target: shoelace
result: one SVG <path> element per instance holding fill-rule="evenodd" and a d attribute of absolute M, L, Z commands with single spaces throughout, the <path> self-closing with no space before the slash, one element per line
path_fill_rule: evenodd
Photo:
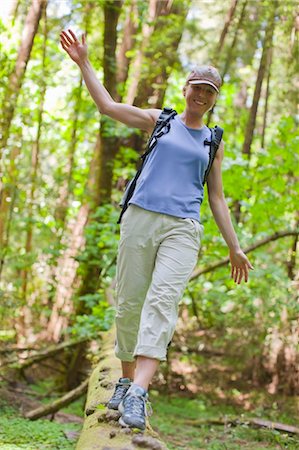
<path fill-rule="evenodd" d="M 151 404 L 146 397 L 142 396 L 136 395 L 132 393 L 125 399 L 126 408 L 128 408 L 129 412 L 130 413 L 135 414 L 138 416 L 145 414 L 145 416 L 149 416 L 152 415 L 152 409 Z"/>
<path fill-rule="evenodd" d="M 116 384 L 116 388 L 112 398 L 113 400 L 117 400 L 122 399 L 125 393 L 126 393 L 130 386 L 129 384 L 117 383 Z"/>

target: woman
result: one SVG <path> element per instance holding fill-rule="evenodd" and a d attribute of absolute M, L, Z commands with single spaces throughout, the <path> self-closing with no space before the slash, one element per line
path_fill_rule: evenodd
<path fill-rule="evenodd" d="M 122 363 L 122 376 L 116 384 L 114 393 L 108 404 L 109 409 L 119 409 L 122 415 L 119 420 L 122 426 L 134 427 L 144 430 L 146 423 L 145 418 L 148 386 L 161 361 L 166 360 L 166 352 L 175 329 L 178 313 L 178 304 L 182 297 L 185 287 L 197 261 L 203 227 L 200 222 L 199 211 L 203 196 L 203 178 L 209 159 L 209 149 L 204 144 L 205 139 L 210 139 L 210 132 L 203 122 L 203 115 L 215 105 L 222 79 L 217 70 L 210 66 L 201 66 L 190 73 L 183 88 L 186 109 L 171 121 L 170 131 L 159 139 L 155 148 L 148 157 L 128 207 L 122 218 L 117 267 L 117 304 L 116 323 L 117 333 L 115 353 Z M 98 81 L 89 61 L 85 36 L 79 41 L 73 31 L 61 32 L 61 46 L 79 66 L 88 89 L 100 112 L 129 126 L 139 128 L 151 134 L 162 110 L 156 109 L 142 109 L 129 105 L 115 102 L 102 84 Z M 217 224 L 229 248 L 232 278 L 239 285 L 243 278 L 247 283 L 249 270 L 253 268 L 240 246 L 232 225 L 228 208 L 223 193 L 221 167 L 224 151 L 224 145 L 222 140 L 207 179 L 209 204 Z"/>

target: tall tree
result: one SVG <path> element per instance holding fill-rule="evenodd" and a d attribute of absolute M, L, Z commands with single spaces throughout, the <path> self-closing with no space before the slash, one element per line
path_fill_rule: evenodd
<path fill-rule="evenodd" d="M 251 153 L 251 147 L 256 120 L 258 107 L 259 102 L 261 93 L 262 85 L 266 73 L 267 63 L 269 59 L 269 52 L 271 52 L 274 29 L 276 11 L 277 5 L 277 1 L 275 1 L 271 4 L 270 15 L 267 22 L 263 44 L 263 49 L 256 80 L 252 104 L 250 110 L 245 134 L 245 138 L 242 151 L 245 155 L 246 153 L 250 159 Z"/>
<path fill-rule="evenodd" d="M 30 255 L 33 249 L 32 248 L 34 213 L 33 208 L 35 200 L 37 187 L 37 178 L 39 166 L 40 150 L 40 141 L 42 128 L 44 109 L 44 104 L 46 92 L 46 53 L 48 34 L 48 30 L 46 8 L 43 8 L 42 17 L 43 15 L 43 28 L 42 59 L 40 92 L 36 128 L 36 136 L 32 146 L 30 177 L 30 188 L 27 202 L 27 223 L 25 243 L 25 247 L 26 255 Z M 18 336 L 19 340 L 26 336 L 29 341 L 32 339 L 33 331 L 31 308 L 28 302 L 27 293 L 28 281 L 31 271 L 31 265 L 28 260 L 28 265 L 21 270 L 22 287 L 21 288 L 22 305 L 16 321 L 16 326 L 18 330 Z"/>
<path fill-rule="evenodd" d="M 0 159 L 1 161 L 3 151 L 6 146 L 9 135 L 11 122 L 13 117 L 18 96 L 19 95 L 27 64 L 29 60 L 35 36 L 36 35 L 43 8 L 46 4 L 46 0 L 32 0 L 26 19 L 22 35 L 21 44 L 19 49 L 15 66 L 9 77 L 7 88 L 2 107 L 2 115 L 0 123 Z"/>
<path fill-rule="evenodd" d="M 8 159 L 8 163 L 5 163 L 5 157 L 2 152 L 6 147 L 10 131 L 10 127 L 13 117 L 17 101 L 21 88 L 27 64 L 29 60 L 35 35 L 36 35 L 43 8 L 46 9 L 46 0 L 32 0 L 25 22 L 20 48 L 19 48 L 15 65 L 9 77 L 2 106 L 2 114 L 0 120 L 0 278 L 3 269 L 5 256 L 9 239 L 9 231 L 10 226 L 8 217 L 14 206 L 16 183 L 14 166 L 16 157 L 20 151 L 19 147 L 14 148 Z M 5 184 L 3 184 L 2 174 L 5 174 Z"/>
<path fill-rule="evenodd" d="M 10 127 L 23 80 L 27 64 L 29 60 L 35 35 L 36 35 L 43 7 L 46 7 L 46 0 L 32 0 L 26 19 L 22 36 L 21 44 L 17 56 L 15 65 L 9 77 L 8 83 L 4 97 L 2 108 L 2 113 L 0 121 L 0 164 L 1 162 L 0 173 L 5 173 L 3 161 L 3 151 L 6 147 L 10 131 Z M 8 186 L 3 186 L 3 181 L 0 177 L 0 248 L 4 251 L 7 244 L 7 238 L 5 235 L 7 228 L 7 216 L 9 209 L 9 203 L 12 196 L 11 188 L 13 184 L 13 180 L 9 180 Z M 1 258 L 1 268 L 3 265 L 3 258 Z M 13 158 L 11 153 L 10 158 Z"/>

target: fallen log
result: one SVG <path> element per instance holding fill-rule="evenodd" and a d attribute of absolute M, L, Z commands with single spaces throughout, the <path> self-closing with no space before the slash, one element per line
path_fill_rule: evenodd
<path fill-rule="evenodd" d="M 121 375 L 120 370 L 120 363 L 114 354 L 115 327 L 102 335 L 103 342 L 98 362 L 92 373 L 89 381 L 87 398 L 85 408 L 85 417 L 83 427 L 75 450 L 103 450 L 109 448 L 113 448 L 113 450 L 136 449 L 141 447 L 156 450 L 167 450 L 166 445 L 160 440 L 158 435 L 151 427 L 148 421 L 146 429 L 143 433 L 133 430 L 121 427 L 118 422 L 120 415 L 119 411 L 107 410 L 106 405 L 112 394 L 114 389 L 114 384 Z"/>
<path fill-rule="evenodd" d="M 68 405 L 74 401 L 79 398 L 87 391 L 88 383 L 88 379 L 83 382 L 77 387 L 60 398 L 47 405 L 44 405 L 35 409 L 25 413 L 25 417 L 29 419 L 34 420 L 47 415 L 55 413 L 64 407 Z"/>
<path fill-rule="evenodd" d="M 215 418 L 217 419 L 197 420 L 184 420 L 185 425 L 199 426 L 203 426 L 208 424 L 213 425 L 223 425 L 228 426 L 226 425 L 234 426 L 243 425 L 247 425 L 255 427 L 260 427 L 270 429 L 274 429 L 278 431 L 285 432 L 291 434 L 299 434 L 299 428 L 291 425 L 285 424 L 280 423 L 258 418 L 253 418 L 241 419 L 237 418 L 233 419 L 229 419 Z"/>
<path fill-rule="evenodd" d="M 52 357 L 61 352 L 74 346 L 76 346 L 88 340 L 87 338 L 74 341 L 70 341 L 64 342 L 60 344 L 51 346 L 36 352 L 24 358 L 20 357 L 16 359 L 4 362 L 2 365 L 2 367 L 8 366 L 9 368 L 21 370 L 25 369 L 34 364 L 48 358 Z M 18 359 L 22 359 L 21 361 Z"/>

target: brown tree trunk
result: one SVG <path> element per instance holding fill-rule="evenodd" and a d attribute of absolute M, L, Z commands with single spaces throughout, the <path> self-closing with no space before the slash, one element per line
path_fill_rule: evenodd
<path fill-rule="evenodd" d="M 253 135 L 256 122 L 257 111 L 260 98 L 262 85 L 263 81 L 266 71 L 266 66 L 268 59 L 268 55 L 271 50 L 274 30 L 276 8 L 277 4 L 277 1 L 274 1 L 272 7 L 271 15 L 268 20 L 263 45 L 263 49 L 258 72 L 255 87 L 252 105 L 250 110 L 249 117 L 246 130 L 244 143 L 242 151 L 245 155 L 246 153 L 250 159 L 251 153 L 251 144 L 253 139 Z"/>
<path fill-rule="evenodd" d="M 92 200 L 90 207 L 90 212 L 94 212 L 97 207 L 111 201 L 113 167 L 113 163 L 118 147 L 118 137 L 110 136 L 108 129 L 112 119 L 105 116 L 101 116 L 100 129 L 95 148 L 95 155 L 93 161 L 93 168 L 91 176 L 94 181 L 93 186 L 90 191 Z M 104 3 L 104 15 L 105 19 L 104 38 L 104 55 L 103 59 L 104 67 L 104 85 L 112 97 L 114 98 L 116 94 L 116 54 L 117 32 L 117 24 L 123 2 L 110 0 Z M 89 293 L 93 293 L 97 290 L 100 274 L 100 268 L 89 263 L 86 268 L 85 273 L 79 292 L 79 297 Z M 77 314 L 81 314 L 86 310 L 84 305 L 81 301 L 77 309 Z"/>
<path fill-rule="evenodd" d="M 12 182 L 4 185 L 2 192 L 0 195 L 0 201 L 2 196 L 5 200 L 0 205 L 0 237 L 3 237 L 0 241 L 0 279 L 1 279 L 4 266 L 5 262 L 5 259 L 8 248 L 10 233 L 10 228 L 12 223 L 12 219 L 17 190 L 18 188 L 16 182 Z M 20 153 L 20 147 L 16 147 L 12 149 L 10 161 L 8 166 L 6 170 L 7 179 L 14 181 L 16 178 L 17 167 L 16 166 L 16 161 Z M 20 135 L 20 142 L 22 138 Z"/>
<path fill-rule="evenodd" d="M 82 81 L 82 77 L 81 75 L 78 88 L 76 90 L 76 94 L 73 118 L 72 130 L 68 153 L 66 163 L 64 169 L 64 179 L 62 184 L 59 190 L 59 198 L 57 202 L 57 206 L 54 214 L 55 220 L 60 221 L 59 226 L 64 230 L 66 216 L 68 208 L 69 201 L 69 197 L 71 192 L 71 187 L 74 164 L 74 160 L 77 143 L 77 137 L 78 119 L 81 106 Z"/>
<path fill-rule="evenodd" d="M 178 61 L 177 51 L 182 35 L 184 24 L 190 4 L 190 0 L 177 1 L 173 2 L 169 0 L 164 2 L 159 0 L 152 0 L 149 5 L 149 21 L 152 26 L 145 25 L 143 31 L 144 40 L 141 49 L 138 53 L 136 59 L 133 63 L 135 79 L 135 88 L 129 92 L 127 102 L 141 108 L 145 107 L 162 108 L 167 85 L 167 81 L 171 71 L 169 69 L 175 66 Z M 147 139 L 147 135 L 138 133 L 134 133 L 131 137 L 129 145 L 140 152 L 144 149 L 145 143 Z M 163 39 L 156 39 L 156 34 L 165 36 Z M 165 53 L 165 41 L 168 41 L 168 51 Z M 163 54 L 163 58 L 158 57 Z"/>
<path fill-rule="evenodd" d="M 26 68 L 30 55 L 34 40 L 38 27 L 43 7 L 46 7 L 46 0 L 32 0 L 26 19 L 22 36 L 21 44 L 19 49 L 15 66 L 9 78 L 7 89 L 4 98 L 2 106 L 2 112 L 0 122 L 0 172 L 4 173 L 8 171 L 4 169 L 4 162 L 2 159 L 2 153 L 6 146 L 9 135 L 11 122 L 12 121 L 17 100 L 22 84 Z M 14 195 L 10 186 L 15 184 L 13 179 L 10 179 L 6 186 L 3 186 L 1 177 L 0 180 L 0 247 L 2 251 L 1 262 L 1 270 L 4 264 L 3 253 L 7 244 L 7 236 L 4 235 L 7 228 L 7 216 L 9 209 L 9 204 L 10 200 Z M 14 164 L 10 161 L 10 168 Z M 11 154 L 10 159 L 14 156 Z"/>
<path fill-rule="evenodd" d="M 298 245 L 298 233 L 294 238 L 290 248 L 287 263 L 287 269 L 288 277 L 292 280 L 296 279 L 295 278 L 296 260 Z M 297 211 L 297 216 L 295 228 L 298 229 L 299 227 L 299 211 Z"/>
<path fill-rule="evenodd" d="M 72 297 L 76 286 L 76 273 L 79 263 L 74 259 L 83 248 L 85 243 L 84 231 L 88 218 L 89 208 L 86 203 L 80 209 L 77 218 L 69 222 L 65 240 L 63 238 L 62 243 L 66 245 L 66 249 L 57 262 L 57 286 L 51 314 L 47 329 L 40 335 L 41 339 L 53 340 L 56 342 L 60 341 L 61 334 L 68 324 L 70 316 L 73 311 Z"/>
<path fill-rule="evenodd" d="M 2 157 L 2 152 L 7 143 L 8 138 L 9 136 L 10 126 L 13 116 L 17 100 L 24 76 L 27 64 L 29 60 L 33 44 L 34 38 L 36 34 L 41 16 L 42 10 L 46 3 L 46 0 L 32 0 L 26 19 L 22 36 L 21 44 L 19 49 L 15 66 L 9 78 L 7 90 L 4 99 L 2 109 L 2 119 L 0 123 L 1 136 L 0 139 L 0 161 Z"/>
<path fill-rule="evenodd" d="M 225 61 L 224 68 L 220 74 L 223 80 L 228 71 L 230 64 L 232 60 L 232 54 L 236 46 L 238 36 L 245 16 L 245 12 L 247 1 L 248 0 L 244 0 L 239 18 L 234 32 L 234 36 L 231 44 L 227 49 Z M 213 63 L 216 67 L 219 67 L 220 54 L 224 44 L 225 39 L 234 16 L 237 5 L 237 0 L 232 0 L 232 4 L 230 9 L 228 12 L 227 19 L 221 34 L 219 42 L 215 52 Z M 214 112 L 214 107 L 212 110 L 208 112 L 206 124 L 209 126 Z"/>
<path fill-rule="evenodd" d="M 85 244 L 84 229 L 88 220 L 89 210 L 89 203 L 82 205 L 79 211 L 76 219 L 72 219 L 66 224 L 66 218 L 72 186 L 71 188 L 75 153 L 77 145 L 77 141 L 78 119 L 81 107 L 82 82 L 81 78 L 77 89 L 73 119 L 72 133 L 68 155 L 68 161 L 64 181 L 60 189 L 60 196 L 55 213 L 56 220 L 60 220 L 61 233 L 58 240 L 58 244 L 62 243 L 65 248 L 62 254 L 56 262 L 56 266 L 53 270 L 55 277 L 56 290 L 51 313 L 50 320 L 43 320 L 47 322 L 47 326 L 41 334 L 44 339 L 57 341 L 60 339 L 62 330 L 68 326 L 70 315 L 73 309 L 72 297 L 78 281 L 76 275 L 78 263 L 75 259 L 78 254 L 83 248 Z M 87 2 L 84 9 L 85 21 L 84 27 L 86 35 L 88 34 L 92 17 L 91 12 L 93 5 L 91 2 Z"/>
<path fill-rule="evenodd" d="M 137 0 L 132 0 L 130 6 L 129 10 L 127 14 L 123 29 L 124 29 L 123 34 L 122 40 L 117 54 L 117 85 L 122 87 L 121 92 L 116 93 L 115 101 L 120 102 L 123 97 L 123 87 L 128 77 L 129 68 L 131 59 L 125 54 L 134 47 L 135 43 L 135 35 L 137 31 L 138 11 L 137 4 Z"/>
<path fill-rule="evenodd" d="M 268 55 L 267 69 L 267 81 L 266 85 L 265 102 L 262 130 L 261 145 L 262 148 L 265 148 L 265 136 L 267 123 L 268 105 L 268 101 L 270 92 L 269 88 L 270 84 L 272 58 L 273 49 L 271 48 L 270 48 L 267 57 Z"/>
<path fill-rule="evenodd" d="M 233 20 L 238 2 L 238 0 L 231 0 L 231 5 L 228 11 L 226 19 L 222 30 L 218 44 L 216 48 L 215 57 L 219 56 L 219 55 L 223 48 L 226 36 L 227 36 L 229 28 Z"/>
<path fill-rule="evenodd" d="M 149 0 L 148 13 L 148 20 L 143 24 L 142 29 L 141 43 L 140 47 L 137 52 L 133 65 L 134 69 L 134 76 L 129 87 L 126 97 L 125 102 L 132 105 L 136 96 L 137 89 L 141 74 L 142 66 L 142 62 L 144 55 L 145 50 L 149 43 L 149 39 L 154 30 L 154 21 L 156 17 L 156 5 L 158 0 Z"/>
<path fill-rule="evenodd" d="M 246 8 L 248 1 L 249 0 L 244 0 L 241 11 L 236 28 L 235 27 L 234 36 L 232 42 L 228 49 L 224 66 L 223 70 L 221 74 L 223 79 L 227 73 L 232 60 L 232 55 L 235 48 L 236 47 L 237 39 L 242 28 L 243 23 L 245 16 Z"/>
<path fill-rule="evenodd" d="M 170 73 L 170 68 L 174 67 L 178 60 L 177 50 L 181 39 L 185 21 L 190 4 L 190 0 L 182 0 L 178 1 L 166 0 L 166 1 L 156 1 L 155 18 L 153 31 L 148 38 L 148 45 L 144 49 L 144 54 L 142 58 L 142 69 L 139 81 L 137 87 L 136 96 L 134 100 L 135 105 L 141 107 L 148 107 L 161 108 L 163 104 L 167 83 Z M 157 39 L 156 35 L 163 36 L 163 39 Z M 165 42 L 167 42 L 167 52 L 165 52 Z M 163 58 L 158 57 L 163 54 Z"/>
<path fill-rule="evenodd" d="M 42 62 L 41 85 L 39 109 L 38 113 L 36 138 L 32 145 L 31 170 L 31 184 L 29 198 L 27 204 L 27 216 L 28 220 L 27 224 L 25 248 L 27 256 L 31 253 L 32 249 L 33 223 L 33 208 L 35 197 L 36 186 L 39 161 L 40 140 L 45 96 L 46 90 L 45 76 L 46 56 L 46 46 L 48 34 L 46 8 L 44 8 L 43 11 L 44 37 L 42 51 Z M 27 267 L 21 270 L 22 288 L 22 294 L 21 292 L 23 306 L 17 319 L 17 327 L 20 334 L 30 340 L 30 335 L 32 335 L 31 304 L 28 303 L 27 292 L 28 277 L 31 267 Z"/>

